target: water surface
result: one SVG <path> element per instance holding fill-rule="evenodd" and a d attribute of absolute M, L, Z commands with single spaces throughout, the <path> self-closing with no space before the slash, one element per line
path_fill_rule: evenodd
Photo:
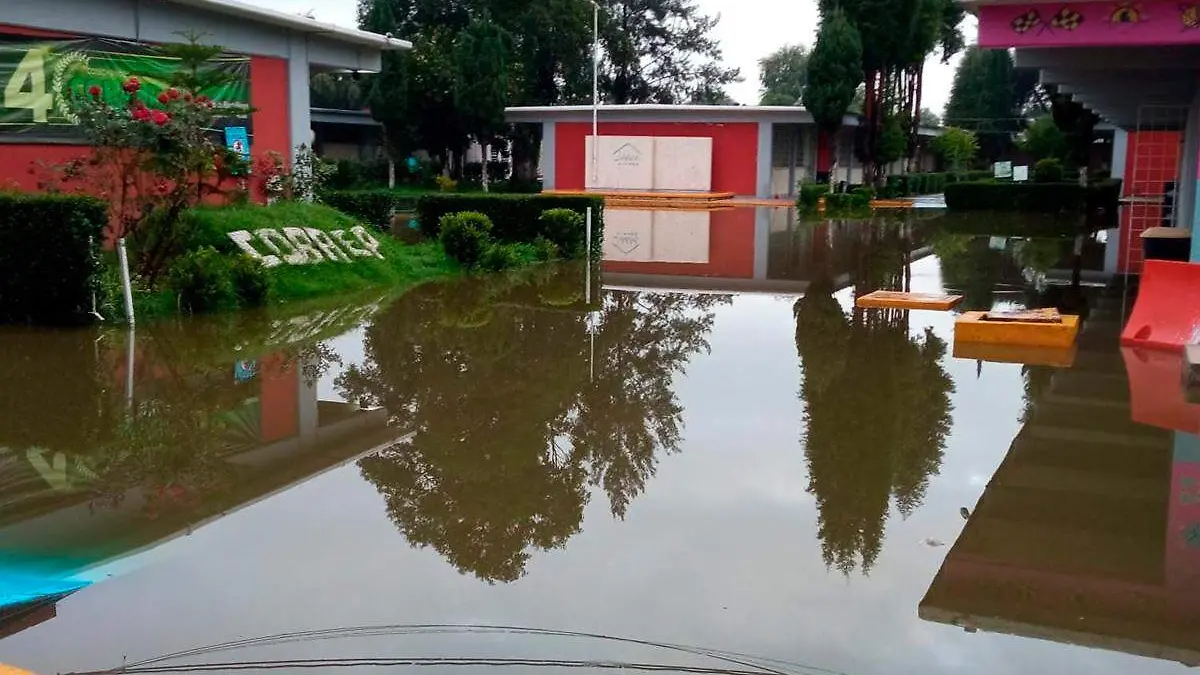
<path fill-rule="evenodd" d="M 159 662 L 167 666 L 316 659 L 452 658 L 451 671 L 477 670 L 464 661 L 615 661 L 748 670 L 747 662 L 593 637 L 432 626 L 508 626 L 624 637 L 770 657 L 787 673 L 1172 673 L 1199 659 L 1195 491 L 1200 459 L 1200 406 L 1143 397 L 1171 366 L 1116 348 L 1122 296 L 1085 283 L 1104 276 L 1104 234 L 1072 238 L 1030 240 L 981 234 L 929 218 L 805 224 L 785 210 L 747 210 L 682 225 L 683 233 L 607 216 L 629 252 L 612 256 L 590 292 L 579 267 L 544 268 L 508 277 L 423 286 L 395 300 L 367 297 L 273 314 L 188 320 L 125 331 L 52 332 L 10 329 L 0 334 L 0 636 L 0 660 L 43 673 L 111 669 L 195 648 L 288 634 Z M 952 313 L 855 311 L 854 295 L 881 287 L 966 294 L 966 309 L 1066 303 L 1090 317 L 1071 363 L 1008 363 L 955 348 Z"/>

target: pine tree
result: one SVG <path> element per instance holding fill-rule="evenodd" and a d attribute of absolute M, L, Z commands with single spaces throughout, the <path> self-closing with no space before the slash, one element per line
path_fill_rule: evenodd
<path fill-rule="evenodd" d="M 679 103 L 702 99 L 716 99 L 725 85 L 739 80 L 739 70 L 720 66 L 723 57 L 719 44 L 710 34 L 720 17 L 700 14 L 695 0 L 602 0 L 601 40 L 603 47 L 601 89 L 609 103 Z"/>

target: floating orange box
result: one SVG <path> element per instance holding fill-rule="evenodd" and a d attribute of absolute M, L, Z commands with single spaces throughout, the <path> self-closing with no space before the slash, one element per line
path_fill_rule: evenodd
<path fill-rule="evenodd" d="M 953 356 L 957 358 L 981 361 L 1066 368 L 1074 366 L 1077 350 L 1074 344 L 1068 347 L 1052 347 L 961 341 L 956 340 L 953 347 Z"/>
<path fill-rule="evenodd" d="M 983 321 L 986 312 L 967 312 L 957 318 L 955 325 L 955 342 L 971 342 L 1012 345 L 1066 348 L 1072 346 L 1075 342 L 1079 326 L 1079 317 L 1075 315 L 1062 315 L 1060 323 L 1005 321 Z"/>
<path fill-rule="evenodd" d="M 951 295 L 912 293 L 893 291 L 879 290 L 857 298 L 856 307 L 867 308 L 925 310 L 948 311 L 961 303 L 963 296 L 959 295 Z"/>

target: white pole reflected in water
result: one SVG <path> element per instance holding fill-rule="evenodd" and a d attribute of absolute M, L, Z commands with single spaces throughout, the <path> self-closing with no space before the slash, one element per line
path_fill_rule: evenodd
<path fill-rule="evenodd" d="M 135 329 L 131 322 L 127 336 L 126 391 L 125 390 L 127 411 L 131 416 L 134 408 L 134 382 L 135 356 L 136 339 L 135 334 Z"/>
<path fill-rule="evenodd" d="M 593 210 L 589 206 L 586 211 L 585 255 L 586 264 L 585 273 L 585 303 L 590 305 L 591 301 L 591 279 L 592 247 L 592 230 Z"/>

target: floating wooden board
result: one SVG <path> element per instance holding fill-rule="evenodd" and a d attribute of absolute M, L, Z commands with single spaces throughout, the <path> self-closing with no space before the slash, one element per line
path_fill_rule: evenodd
<path fill-rule="evenodd" d="M 879 290 L 857 298 L 856 307 L 869 308 L 948 311 L 961 303 L 963 296 L 954 295 L 913 293 Z"/>
<path fill-rule="evenodd" d="M 967 312 L 957 318 L 955 325 L 955 342 L 974 342 L 995 344 L 1067 348 L 1075 343 L 1080 321 L 1077 315 L 1062 315 L 1059 323 L 984 320 L 986 312 Z"/>
<path fill-rule="evenodd" d="M 1050 347 L 988 343 L 984 342 L 966 342 L 956 340 L 953 346 L 953 357 L 970 360 L 1063 368 L 1073 367 L 1076 357 L 1077 351 L 1076 345 L 1065 347 Z"/>

